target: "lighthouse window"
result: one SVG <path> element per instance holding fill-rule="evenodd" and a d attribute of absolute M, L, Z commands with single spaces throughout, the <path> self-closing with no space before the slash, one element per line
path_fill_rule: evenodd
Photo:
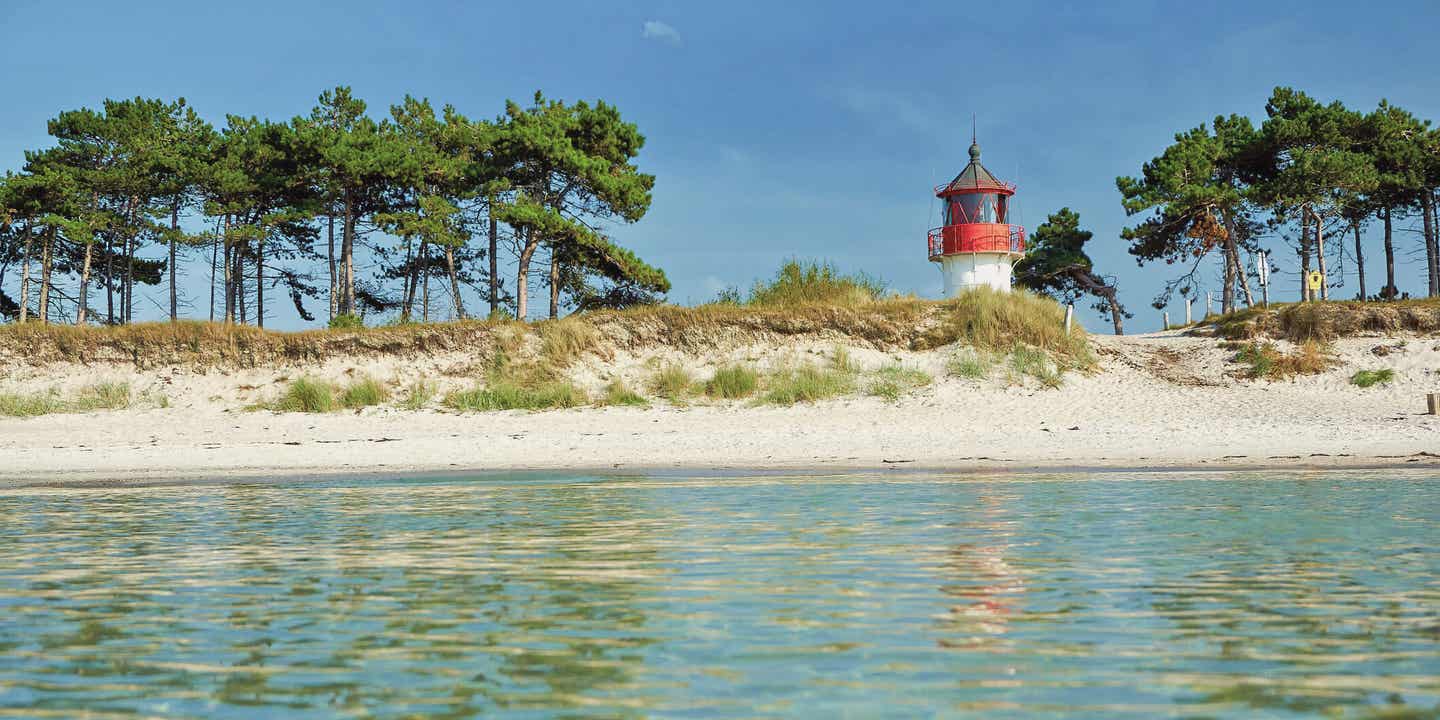
<path fill-rule="evenodd" d="M 1000 195 L 988 194 L 970 194 L 958 196 L 955 206 L 954 218 L 950 223 L 990 223 L 1003 222 L 1003 213 L 1000 208 Z"/>

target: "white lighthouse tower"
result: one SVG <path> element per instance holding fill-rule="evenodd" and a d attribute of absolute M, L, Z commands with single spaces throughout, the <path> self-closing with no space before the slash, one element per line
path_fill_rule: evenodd
<path fill-rule="evenodd" d="M 1008 224 L 1010 201 L 1015 192 L 1015 185 L 998 180 L 980 164 L 980 147 L 973 139 L 969 151 L 970 163 L 950 182 L 934 189 L 943 206 L 943 225 L 928 232 L 929 259 L 940 264 L 946 297 L 953 297 L 968 289 L 987 286 L 1007 293 L 1011 286 L 1011 272 L 1014 264 L 1024 253 L 1025 234 L 1021 226 Z"/>

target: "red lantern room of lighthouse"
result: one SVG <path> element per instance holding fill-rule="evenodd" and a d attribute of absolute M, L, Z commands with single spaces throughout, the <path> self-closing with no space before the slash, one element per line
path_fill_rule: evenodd
<path fill-rule="evenodd" d="M 996 179 L 980 162 L 980 146 L 973 139 L 969 152 L 970 162 L 951 182 L 934 188 L 935 195 L 942 203 L 942 225 L 928 232 L 929 260 L 940 263 L 946 297 L 952 297 L 966 290 L 983 286 L 1006 292 L 1010 289 L 1012 265 L 1023 255 L 1025 247 L 1024 228 L 1008 223 L 1016 186 Z"/>

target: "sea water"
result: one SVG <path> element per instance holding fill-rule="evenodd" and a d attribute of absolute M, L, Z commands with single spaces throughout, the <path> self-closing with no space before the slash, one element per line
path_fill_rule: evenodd
<path fill-rule="evenodd" d="M 189 717 L 1212 717 L 1436 717 L 1440 712 L 1440 480 L 1434 473 L 1380 471 L 1360 473 L 1137 473 L 972 476 L 932 474 L 604 476 L 554 474 L 212 483 L 151 488 L 0 488 L 0 716 Z"/>

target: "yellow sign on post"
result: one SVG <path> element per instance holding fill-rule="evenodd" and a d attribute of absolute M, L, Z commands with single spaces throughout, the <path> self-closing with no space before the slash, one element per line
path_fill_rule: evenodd
<path fill-rule="evenodd" d="M 1307 277 L 1307 283 L 1308 289 L 1313 291 L 1320 290 L 1324 282 L 1324 275 L 1318 271 L 1311 271 Z"/>

